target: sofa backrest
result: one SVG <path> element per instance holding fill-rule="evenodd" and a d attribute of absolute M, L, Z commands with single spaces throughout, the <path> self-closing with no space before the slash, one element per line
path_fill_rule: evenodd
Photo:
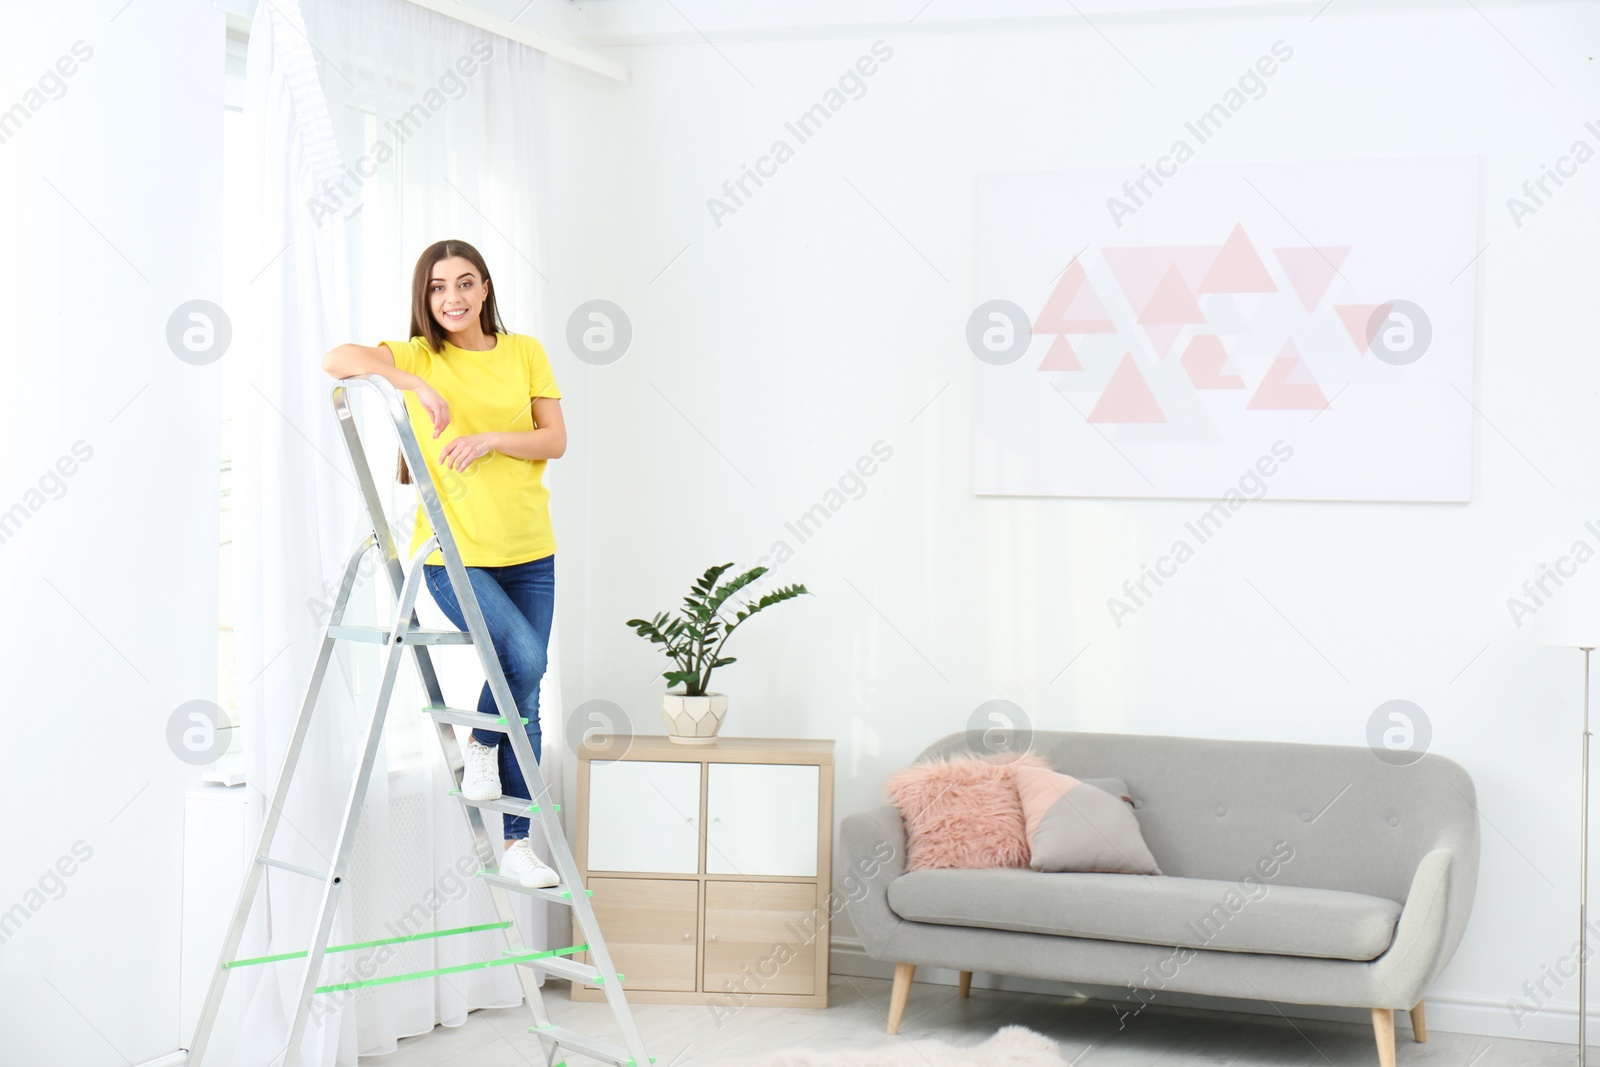
<path fill-rule="evenodd" d="M 1120 778 L 1128 783 L 1144 838 L 1164 874 L 1236 882 L 1250 875 L 1262 883 L 1347 890 L 1404 902 L 1419 860 L 1436 846 L 1466 849 L 1476 865 L 1478 828 L 1474 785 L 1463 767 L 1432 753 L 1405 767 L 1385 762 L 1367 748 L 1123 734 L 1035 731 L 1030 749 L 1059 771 L 1080 778 Z M 972 755 L 975 746 L 960 732 L 938 740 L 918 760 Z"/>

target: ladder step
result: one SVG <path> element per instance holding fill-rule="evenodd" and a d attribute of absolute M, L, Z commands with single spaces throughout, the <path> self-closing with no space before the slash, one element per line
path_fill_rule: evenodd
<path fill-rule="evenodd" d="M 438 721 L 473 728 L 504 733 L 508 732 L 505 716 L 493 716 L 473 710 L 444 707 L 424 707 L 422 711 L 433 716 Z M 519 716 L 520 726 L 528 723 L 526 717 Z"/>
<path fill-rule="evenodd" d="M 585 1054 L 620 1067 L 638 1067 L 635 1059 L 624 1047 L 598 1039 L 582 1032 L 565 1027 L 553 1026 L 529 1028 L 529 1033 L 553 1041 L 564 1048 Z M 651 1063 L 656 1063 L 656 1057 L 649 1057 Z"/>
<path fill-rule="evenodd" d="M 546 958 L 526 960 L 519 959 L 519 965 L 543 971 L 554 976 L 592 985 L 603 986 L 605 982 L 596 968 L 591 965 L 574 962 L 565 958 L 547 957 Z"/>
<path fill-rule="evenodd" d="M 383 625 L 336 625 L 328 627 L 328 637 L 339 640 L 347 640 L 365 643 L 390 644 L 391 627 Z M 472 637 L 468 631 L 418 628 L 404 631 L 400 643 L 405 644 L 435 645 L 442 644 L 472 644 Z"/>
<path fill-rule="evenodd" d="M 531 804 L 525 798 L 504 797 L 497 800 L 479 800 L 468 798 L 459 790 L 453 790 L 449 793 L 466 805 L 485 810 L 489 810 L 517 816 L 524 816 L 540 813 L 540 806 Z M 558 813 L 561 809 L 561 804 L 551 804 L 552 810 Z"/>
<path fill-rule="evenodd" d="M 318 881 L 327 881 L 329 876 L 327 871 L 315 870 L 263 855 L 258 855 L 255 862 L 268 866 L 303 875 Z"/>
<path fill-rule="evenodd" d="M 572 894 L 565 886 L 545 888 L 532 888 L 524 886 L 519 880 L 500 875 L 497 870 L 485 869 L 478 872 L 478 877 L 489 883 L 507 890 L 531 895 L 551 902 L 571 906 Z M 592 896 L 592 890 L 584 890 L 587 895 Z"/>

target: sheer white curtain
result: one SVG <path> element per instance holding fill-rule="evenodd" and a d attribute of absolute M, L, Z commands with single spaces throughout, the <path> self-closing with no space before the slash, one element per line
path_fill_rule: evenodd
<path fill-rule="evenodd" d="M 258 817 L 273 785 L 311 671 L 332 591 L 358 536 L 358 502 L 319 357 L 343 340 L 371 344 L 407 334 L 412 266 L 423 247 L 445 237 L 468 240 L 486 256 L 507 330 L 543 335 L 537 162 L 542 142 L 543 56 L 398 0 L 275 0 L 257 7 L 247 60 L 245 117 L 251 157 L 248 217 L 231 245 L 243 258 L 229 302 L 242 355 L 233 374 L 236 642 L 250 786 Z M 404 662 L 389 718 L 389 741 L 374 776 L 333 944 L 489 922 L 494 916 L 483 884 L 461 875 L 472 852 L 431 737 L 415 672 Z M 397 1038 L 463 1022 L 472 1008 L 516 1004 L 522 993 L 512 968 L 495 968 L 324 996 L 302 1047 L 306 1063 L 330 1067 L 393 1049 Z M 273 851 L 311 868 L 327 867 L 376 680 L 377 651 L 369 647 L 339 654 L 331 669 Z M 278 1063 L 300 975 L 293 962 L 239 971 L 245 1006 L 236 1063 Z M 329 958 L 323 982 L 434 969 L 497 956 L 500 936 L 490 931 Z M 303 949 L 315 912 L 317 885 L 299 876 L 276 871 L 249 927 L 244 956 Z M 365 412 L 361 419 L 374 472 L 391 493 L 390 517 L 405 548 L 415 496 L 392 482 L 394 438 Z M 546 773 L 559 797 L 561 737 L 559 654 L 554 633 L 541 700 Z M 434 656 L 450 704 L 473 707 L 483 677 L 469 648 Z M 386 618 L 393 609 L 384 581 L 360 583 L 352 620 Z M 521 904 L 523 936 L 537 948 L 549 943 L 550 908 Z M 424 588 L 417 603 L 423 625 L 450 626 Z"/>

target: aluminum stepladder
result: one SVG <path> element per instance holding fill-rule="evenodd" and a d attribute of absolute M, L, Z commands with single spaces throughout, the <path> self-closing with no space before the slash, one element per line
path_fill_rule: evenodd
<path fill-rule="evenodd" d="M 328 946 L 403 650 L 413 654 L 442 751 L 473 839 L 482 878 L 489 886 L 506 941 L 504 956 L 481 963 L 387 977 L 390 982 L 490 966 L 515 965 L 548 1067 L 560 1067 L 564 1051 L 581 1053 L 617 1067 L 644 1067 L 652 1062 L 646 1053 L 570 849 L 516 707 L 432 480 L 399 392 L 379 375 L 343 379 L 332 391 L 333 405 L 360 489 L 371 531 L 348 559 L 311 678 L 283 763 L 189 1050 L 190 1067 L 201 1064 L 234 967 L 304 957 L 300 992 L 282 1067 L 295 1067 L 312 1000 L 318 994 L 377 984 L 379 980 L 318 986 L 324 955 L 353 946 Z M 273 858 L 270 850 L 333 651 L 340 640 L 384 645 L 381 677 L 329 870 L 313 870 Z M 433 535 L 411 559 L 409 570 L 403 568 L 356 425 L 350 391 L 360 386 L 374 391 L 390 416 Z M 323 892 L 308 950 L 243 961 L 236 958 L 250 911 L 269 867 L 323 882 Z M 463 757 L 453 729 L 456 725 L 501 731 L 508 737 L 533 799 L 468 800 L 461 792 Z M 536 816 L 562 884 L 552 889 L 531 889 L 498 874 L 484 811 Z M 601 987 L 623 1038 L 620 1045 L 552 1024 L 540 994 L 535 971 Z M 473 709 L 447 708 L 427 648 L 439 644 L 473 644 L 501 716 L 498 721 Z M 572 908 L 575 947 L 530 953 L 516 929 L 509 893 L 516 892 Z M 380 550 L 396 597 L 395 618 L 389 626 L 351 626 L 341 622 L 363 558 L 374 549 Z M 423 576 L 422 561 L 437 547 L 468 627 L 467 631 L 421 629 L 414 608 Z M 359 943 L 362 948 L 484 929 L 473 926 Z M 590 953 L 588 965 L 565 957 L 579 949 Z"/>

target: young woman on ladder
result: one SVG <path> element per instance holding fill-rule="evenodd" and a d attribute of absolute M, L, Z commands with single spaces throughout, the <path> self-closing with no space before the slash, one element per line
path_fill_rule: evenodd
<path fill-rule="evenodd" d="M 546 665 L 553 610 L 555 545 L 542 478 L 546 461 L 562 457 L 567 442 L 557 386 L 541 343 L 529 336 L 507 333 L 501 324 L 489 273 L 481 255 L 467 242 L 437 241 L 421 254 L 413 274 L 409 338 L 372 347 L 344 343 L 325 354 L 322 368 L 336 379 L 374 373 L 416 398 L 407 410 L 451 529 L 536 757 L 540 756 L 539 689 Z M 529 799 L 529 791 L 510 745 L 496 731 L 472 730 L 464 750 L 463 794 L 471 800 L 493 800 L 505 795 Z M 530 887 L 555 887 L 560 877 L 534 853 L 528 840 L 530 819 L 505 814 L 502 874 Z M 457 627 L 468 628 L 448 580 L 441 554 L 436 548 L 424 562 L 424 577 L 434 600 Z M 413 555 L 432 534 L 419 502 L 409 552 Z M 500 715 L 486 682 L 477 705 L 481 713 Z M 399 480 L 411 481 L 402 461 Z"/>

